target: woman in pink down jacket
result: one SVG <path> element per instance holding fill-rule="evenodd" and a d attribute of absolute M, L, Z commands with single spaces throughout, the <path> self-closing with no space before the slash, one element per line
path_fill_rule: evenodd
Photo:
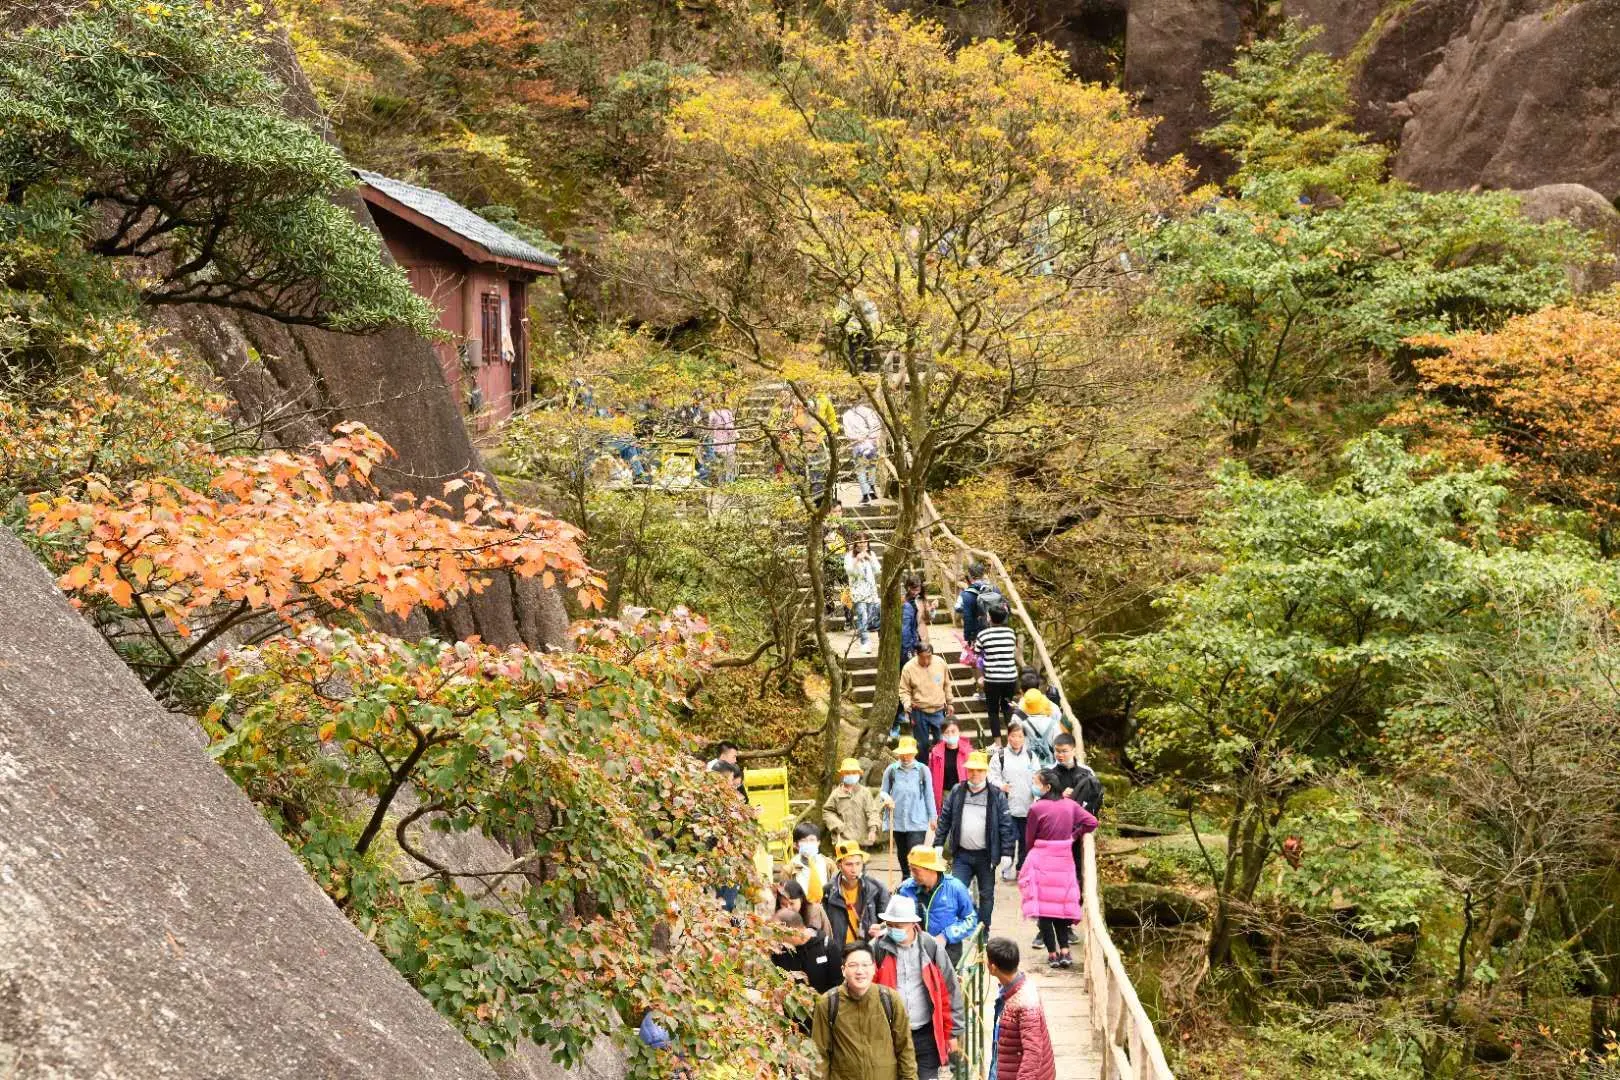
<path fill-rule="evenodd" d="M 1038 773 L 1033 784 L 1037 797 L 1030 809 L 1026 822 L 1027 859 L 1018 877 L 1024 917 L 1038 920 L 1050 967 L 1071 967 L 1070 924 L 1082 918 L 1080 887 L 1076 873 L 1072 843 L 1098 827 L 1098 820 L 1080 803 L 1062 796 L 1061 778 L 1055 770 L 1048 769 Z"/>

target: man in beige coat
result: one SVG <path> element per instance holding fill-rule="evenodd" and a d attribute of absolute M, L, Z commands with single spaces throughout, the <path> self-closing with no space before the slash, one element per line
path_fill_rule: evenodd
<path fill-rule="evenodd" d="M 823 822 L 836 847 L 844 842 L 871 848 L 876 843 L 881 822 L 882 796 L 861 784 L 862 768 L 856 759 L 850 758 L 843 761 L 840 769 L 841 782 L 827 798 L 823 808 Z"/>

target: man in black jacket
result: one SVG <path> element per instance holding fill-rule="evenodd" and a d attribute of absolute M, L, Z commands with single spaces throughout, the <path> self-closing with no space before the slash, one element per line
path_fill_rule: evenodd
<path fill-rule="evenodd" d="M 950 853 L 953 875 L 967 885 L 978 882 L 976 909 L 980 923 L 988 929 L 995 905 L 995 879 L 998 866 L 1010 864 L 1016 849 L 1016 831 L 1004 793 L 988 784 L 989 762 L 985 752 L 975 751 L 969 755 L 966 765 L 967 780 L 956 785 L 946 796 L 938 820 L 936 842 Z"/>
<path fill-rule="evenodd" d="M 833 881 L 826 886 L 822 902 L 832 943 L 840 956 L 845 945 L 855 941 L 865 941 L 882 931 L 881 913 L 888 902 L 890 893 L 878 880 L 865 873 L 866 855 L 857 842 L 845 841 L 836 844 L 835 855 L 839 871 Z"/>
<path fill-rule="evenodd" d="M 1063 732 L 1054 741 L 1054 750 L 1057 760 L 1055 768 L 1060 778 L 1060 790 L 1065 797 L 1073 799 L 1085 806 L 1088 811 L 1100 819 L 1105 791 L 1095 773 L 1088 767 L 1078 762 L 1076 741 L 1072 735 Z"/>

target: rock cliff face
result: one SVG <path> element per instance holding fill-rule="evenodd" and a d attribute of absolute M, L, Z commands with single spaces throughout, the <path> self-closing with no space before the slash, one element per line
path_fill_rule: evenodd
<path fill-rule="evenodd" d="M 69 1080 L 75 1078 L 341 1080 L 493 1080 L 495 1073 L 334 907 L 256 810 L 207 755 L 193 720 L 165 712 L 65 599 L 19 541 L 0 528 L 0 570 L 6 616 L 0 620 L 0 1076 Z"/>
<path fill-rule="evenodd" d="M 1452 38 L 1419 89 L 1406 99 L 1411 113 L 1402 130 L 1395 172 L 1425 188 L 1460 188 L 1478 184 L 1493 188 L 1527 188 L 1555 182 L 1581 183 L 1611 200 L 1620 197 L 1620 0 L 1579 0 L 1573 3 L 1538 0 L 1482 0 L 1462 33 Z"/>
<path fill-rule="evenodd" d="M 1395 174 L 1427 189 L 1528 188 L 1555 183 L 1582 183 L 1612 201 L 1620 197 L 1620 0 L 1284 0 L 1283 13 L 1322 28 L 1321 48 L 1351 60 L 1360 127 L 1396 147 Z M 1163 118 L 1153 149 L 1162 156 L 1182 152 L 1210 176 L 1218 175 L 1223 164 L 1193 140 L 1210 119 L 1201 83 L 1204 72 L 1228 66 L 1233 50 L 1253 32 L 1254 7 L 1231 0 L 1126 0 L 1124 86 L 1140 94 L 1145 109 Z M 1097 77 L 1080 59 L 1098 42 L 1093 0 L 1004 0 L 1010 10 L 1040 9 L 1028 25 L 1069 52 L 1082 76 Z"/>
<path fill-rule="evenodd" d="M 1204 72 L 1225 67 L 1248 31 L 1245 17 L 1253 8 L 1236 0 L 1129 0 L 1123 86 L 1138 95 L 1144 110 L 1161 118 L 1149 150 L 1161 160 L 1180 153 L 1207 178 L 1225 171 L 1224 156 L 1197 144 L 1195 135 L 1209 124 L 1209 105 L 1203 85 Z"/>

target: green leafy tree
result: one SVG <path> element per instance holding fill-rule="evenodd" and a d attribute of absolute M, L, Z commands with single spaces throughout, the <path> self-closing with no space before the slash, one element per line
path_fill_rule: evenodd
<path fill-rule="evenodd" d="M 434 321 L 399 269 L 384 265 L 379 238 L 334 199 L 355 186 L 348 164 L 314 129 L 285 115 L 282 86 L 264 72 L 258 33 L 219 6 L 184 0 L 163 4 L 109 0 L 82 8 L 59 23 L 32 27 L 0 42 L 0 186 L 4 187 L 3 225 L 60 237 L 71 234 L 92 255 L 135 262 L 129 274 L 144 301 L 154 304 L 204 303 L 250 311 L 284 321 L 358 332 L 401 322 L 426 333 Z"/>
<path fill-rule="evenodd" d="M 1289 20 L 1274 37 L 1258 39 L 1235 57 L 1231 74 L 1214 70 L 1204 76 L 1212 110 L 1222 120 L 1199 136 L 1200 142 L 1228 153 L 1239 167 L 1226 183 L 1233 190 L 1285 212 L 1302 197 L 1342 197 L 1374 190 L 1383 178 L 1388 151 L 1350 128 L 1349 72 L 1328 54 L 1309 47 L 1321 31 Z"/>
<path fill-rule="evenodd" d="M 1496 513 L 1506 493 L 1491 474 L 1465 472 L 1420 476 L 1422 462 L 1385 434 L 1355 441 L 1345 453 L 1345 475 L 1321 493 L 1296 479 L 1261 480 L 1239 464 L 1225 468 L 1216 486 L 1222 508 L 1209 533 L 1223 569 L 1161 601 L 1167 620 L 1157 631 L 1114 648 L 1110 661 L 1139 694 L 1137 746 L 1147 764 L 1228 810 L 1226 849 L 1210 863 L 1217 904 L 1208 947 L 1212 965 L 1231 959 L 1233 938 L 1281 838 L 1277 832 L 1291 793 L 1313 780 L 1325 765 L 1376 758 L 1392 711 L 1408 699 L 1415 676 L 1447 663 L 1460 643 L 1490 640 L 1496 625 L 1487 603 L 1502 589 L 1533 598 L 1594 579 L 1594 563 L 1584 551 L 1528 552 L 1501 546 L 1495 534 Z M 1402 738 L 1420 734 L 1402 719 Z"/>
<path fill-rule="evenodd" d="M 432 1003 L 490 1057 L 500 1058 L 522 1037 L 539 1042 L 565 1064 L 576 1064 L 595 1039 L 616 1032 L 632 1055 L 638 1076 L 663 1075 L 651 1052 L 634 1039 L 635 1025 L 649 1012 L 669 1029 L 687 1060 L 728 1063 L 744 1076 L 786 1060 L 799 1047 L 783 1009 L 807 1004 L 769 962 L 778 932 L 752 915 L 725 915 L 715 895 L 717 887 L 752 882 L 757 836 L 750 811 L 671 723 L 718 645 L 702 620 L 676 613 L 668 617 L 597 623 L 583 631 L 570 655 L 311 629 L 225 658 L 226 691 L 206 717 L 214 756 L 261 807 L 333 899 Z"/>
<path fill-rule="evenodd" d="M 1210 366 L 1219 386 L 1214 403 L 1235 453 L 1250 456 L 1292 406 L 1324 397 L 1375 367 L 1386 367 L 1406 357 L 1405 337 L 1491 327 L 1513 315 L 1533 311 L 1568 294 L 1566 266 L 1587 259 L 1588 242 L 1568 224 L 1528 222 L 1510 193 L 1418 193 L 1382 178 L 1383 153 L 1349 130 L 1341 66 L 1305 49 L 1310 37 L 1290 28 L 1279 40 L 1258 42 L 1239 56 L 1232 76 L 1211 76 L 1212 99 L 1222 121 L 1206 136 L 1239 160 L 1231 195 L 1162 231 L 1155 252 L 1164 263 L 1161 296 L 1189 351 Z"/>

